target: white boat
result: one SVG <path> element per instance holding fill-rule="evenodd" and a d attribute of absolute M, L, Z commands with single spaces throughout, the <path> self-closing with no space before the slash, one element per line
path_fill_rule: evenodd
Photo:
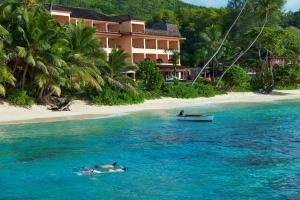
<path fill-rule="evenodd" d="M 186 115 L 185 116 L 184 111 L 181 111 L 179 115 L 177 116 L 178 120 L 183 121 L 187 121 L 202 122 L 212 122 L 214 120 L 214 116 L 212 115 Z"/>
<path fill-rule="evenodd" d="M 210 115 L 185 115 L 181 116 L 178 116 L 178 120 L 183 121 L 188 121 L 203 122 L 212 122 L 214 120 L 214 116 Z"/>

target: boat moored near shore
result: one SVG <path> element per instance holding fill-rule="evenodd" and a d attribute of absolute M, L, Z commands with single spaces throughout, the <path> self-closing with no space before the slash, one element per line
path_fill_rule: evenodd
<path fill-rule="evenodd" d="M 188 115 L 184 114 L 184 113 L 183 109 L 178 115 L 178 117 L 177 115 L 178 120 L 182 121 L 186 121 L 203 122 L 213 122 L 214 118 L 214 116 L 212 115 L 206 115 L 202 114 L 196 115 Z"/>

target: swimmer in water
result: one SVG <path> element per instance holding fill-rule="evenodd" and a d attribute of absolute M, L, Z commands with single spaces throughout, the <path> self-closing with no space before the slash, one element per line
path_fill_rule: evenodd
<path fill-rule="evenodd" d="M 119 173 L 128 171 L 128 168 L 126 167 L 118 169 L 108 169 L 108 171 L 102 172 L 104 171 L 92 170 L 86 171 L 82 174 L 86 175 L 97 174 L 102 174 L 115 173 Z"/>
<path fill-rule="evenodd" d="M 95 166 L 96 169 L 114 169 L 117 165 L 117 164 L 115 161 L 113 164 L 101 165 Z"/>
<path fill-rule="evenodd" d="M 95 173 L 96 170 L 92 169 L 90 169 L 86 171 L 82 171 L 81 174 L 84 175 L 90 175 L 94 173 Z"/>
<path fill-rule="evenodd" d="M 97 169 L 114 169 L 117 165 L 117 164 L 115 161 L 113 164 L 99 165 L 92 166 L 88 167 L 82 167 L 80 168 L 89 170 L 94 169 L 94 170 Z"/>
<path fill-rule="evenodd" d="M 126 167 L 118 169 L 110 169 L 109 168 L 108 173 L 115 173 L 120 172 L 124 172 L 128 171 L 128 168 Z"/>

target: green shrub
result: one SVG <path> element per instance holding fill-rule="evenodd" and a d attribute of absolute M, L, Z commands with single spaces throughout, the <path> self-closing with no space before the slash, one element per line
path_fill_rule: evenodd
<path fill-rule="evenodd" d="M 176 98 L 196 98 L 200 95 L 198 95 L 198 90 L 191 84 L 187 84 L 179 83 L 181 84 L 166 85 L 164 86 L 163 91 L 163 96 L 171 97 Z"/>
<path fill-rule="evenodd" d="M 159 69 L 154 62 L 148 59 L 145 60 L 145 61 L 138 64 L 138 69 L 137 74 L 138 80 L 140 80 L 142 84 L 143 90 L 148 91 L 155 91 L 160 89 L 163 83 L 163 77 L 161 74 Z"/>
<path fill-rule="evenodd" d="M 225 87 L 232 91 L 246 91 L 250 90 L 250 77 L 243 68 L 237 65 L 235 65 L 227 72 L 224 78 L 224 81 Z"/>
<path fill-rule="evenodd" d="M 213 86 L 211 85 L 205 84 L 202 82 L 198 82 L 194 85 L 193 85 L 190 83 L 176 83 L 172 84 L 164 85 L 163 92 L 163 96 L 171 97 L 176 98 L 188 98 L 207 97 L 212 97 L 216 95 L 216 93 Z"/>
<path fill-rule="evenodd" d="M 144 94 L 146 100 L 150 100 L 157 99 L 161 98 L 161 92 L 159 91 L 153 91 L 151 92 L 145 91 Z"/>
<path fill-rule="evenodd" d="M 277 88 L 281 89 L 290 88 L 297 89 L 299 84 L 300 84 L 300 72 L 297 66 L 291 65 L 287 65 L 289 66 L 281 67 L 277 66 L 279 67 L 274 68 L 274 79 L 276 87 Z"/>
<path fill-rule="evenodd" d="M 278 90 L 294 90 L 299 89 L 299 86 L 295 85 L 287 85 L 283 86 L 276 86 L 275 89 Z"/>
<path fill-rule="evenodd" d="M 216 95 L 216 93 L 213 87 L 213 86 L 205 84 L 197 83 L 199 84 L 195 84 L 194 86 L 197 90 L 199 98 L 200 97 L 212 97 Z"/>
<path fill-rule="evenodd" d="M 135 93 L 124 91 L 119 90 L 114 88 L 105 88 L 102 92 L 96 95 L 90 95 L 90 99 L 93 104 L 102 105 L 121 105 L 132 104 L 143 103 L 145 99 L 144 94 L 142 93 Z"/>
<path fill-rule="evenodd" d="M 33 106 L 34 104 L 34 103 L 33 99 L 29 96 L 27 95 L 27 91 L 18 89 L 14 89 L 14 90 L 9 91 L 7 95 L 7 99 L 12 103 L 16 105 L 29 106 Z"/>

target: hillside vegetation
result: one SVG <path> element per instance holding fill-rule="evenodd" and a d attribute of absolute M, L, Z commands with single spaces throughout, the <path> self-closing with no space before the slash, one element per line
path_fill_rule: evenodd
<path fill-rule="evenodd" d="M 96 9 L 101 12 L 110 15 L 127 15 L 127 14 L 142 18 L 148 20 L 152 18 L 152 16 L 165 9 L 174 11 L 179 9 L 181 7 L 192 7 L 192 6 L 182 2 L 178 0 L 54 0 L 55 4 L 60 4 L 70 6 L 92 8 Z"/>

